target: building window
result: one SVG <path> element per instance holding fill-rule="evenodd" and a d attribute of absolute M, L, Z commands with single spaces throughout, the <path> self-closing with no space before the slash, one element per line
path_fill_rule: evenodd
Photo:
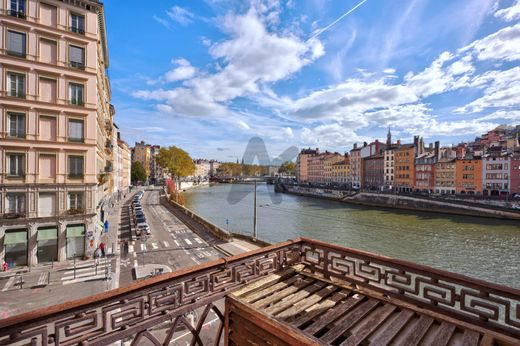
<path fill-rule="evenodd" d="M 84 160 L 83 156 L 71 156 L 73 155 L 69 156 L 69 178 L 83 178 L 84 171 L 83 168 Z"/>
<path fill-rule="evenodd" d="M 84 48 L 72 45 L 70 45 L 69 48 L 69 56 L 70 66 L 76 68 L 80 69 L 84 69 L 85 67 L 85 52 Z"/>
<path fill-rule="evenodd" d="M 80 84 L 73 83 L 69 83 L 69 98 L 70 104 L 82 106 L 84 105 L 84 98 L 83 100 L 84 94 L 84 86 Z"/>
<path fill-rule="evenodd" d="M 85 32 L 85 17 L 81 15 L 77 14 L 71 13 L 70 18 L 70 30 L 75 33 L 84 34 Z"/>
<path fill-rule="evenodd" d="M 83 120 L 73 119 L 69 119 L 69 136 L 68 134 L 69 141 L 76 142 L 84 142 L 84 124 Z"/>
<path fill-rule="evenodd" d="M 5 202 L 6 209 L 5 213 L 25 213 L 25 194 L 21 193 L 9 193 L 7 194 L 6 195 L 6 204 Z"/>
<path fill-rule="evenodd" d="M 25 155 L 23 154 L 7 154 L 8 168 L 8 175 L 11 177 L 23 177 L 25 174 Z"/>
<path fill-rule="evenodd" d="M 68 194 L 69 198 L 69 209 L 83 209 L 83 193 L 81 192 L 71 192 Z"/>
<path fill-rule="evenodd" d="M 10 2 L 9 15 L 15 17 L 24 19 L 26 18 L 25 9 L 25 0 L 10 0 Z"/>
<path fill-rule="evenodd" d="M 7 54 L 14 56 L 26 58 L 26 34 L 14 31 L 8 30 L 8 45 Z"/>
<path fill-rule="evenodd" d="M 14 97 L 21 98 L 25 98 L 25 75 L 16 73 L 8 73 L 9 92 L 9 96 Z"/>
<path fill-rule="evenodd" d="M 9 136 L 15 138 L 25 138 L 25 114 L 21 113 L 16 113 L 8 112 L 9 124 Z"/>

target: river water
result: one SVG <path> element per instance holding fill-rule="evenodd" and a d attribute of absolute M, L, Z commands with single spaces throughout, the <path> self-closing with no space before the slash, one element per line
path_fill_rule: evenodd
<path fill-rule="evenodd" d="M 520 289 L 520 222 L 422 212 L 412 212 L 356 206 L 333 201 L 283 194 L 275 195 L 272 185 L 259 184 L 257 190 L 257 226 L 258 238 L 271 242 L 278 242 L 302 236 L 415 262 Z M 253 184 L 218 184 L 213 186 L 194 189 L 185 193 L 186 206 L 212 222 L 232 232 L 253 234 Z"/>

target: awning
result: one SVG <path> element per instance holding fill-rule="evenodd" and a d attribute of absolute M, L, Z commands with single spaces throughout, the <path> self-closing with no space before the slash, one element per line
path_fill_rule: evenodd
<path fill-rule="evenodd" d="M 85 229 L 84 225 L 74 225 L 70 226 L 67 226 L 66 231 L 66 236 L 67 238 L 74 237 L 83 237 L 85 234 Z"/>
<path fill-rule="evenodd" d="M 50 227 L 48 228 L 44 228 L 38 229 L 37 236 L 37 241 L 58 239 L 58 229 L 55 227 Z"/>
<path fill-rule="evenodd" d="M 6 231 L 4 241 L 4 245 L 15 244 L 23 243 L 27 243 L 27 230 L 14 230 L 9 231 Z"/>

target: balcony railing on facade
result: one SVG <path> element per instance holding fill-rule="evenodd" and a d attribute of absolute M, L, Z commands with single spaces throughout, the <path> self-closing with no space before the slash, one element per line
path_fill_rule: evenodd
<path fill-rule="evenodd" d="M 86 344 L 91 345 L 104 345 L 119 341 L 132 341 L 136 344 L 147 339 L 155 344 L 168 345 L 180 330 L 192 337 L 192 344 L 202 345 L 201 333 L 211 310 L 221 323 L 214 329 L 213 341 L 216 345 L 228 331 L 229 326 L 225 321 L 224 313 L 216 302 L 233 291 L 243 287 L 252 281 L 297 265 L 303 267 L 302 274 L 320 278 L 328 284 L 336 283 L 355 291 L 372 292 L 386 302 L 398 301 L 407 306 L 413 306 L 423 313 L 447 319 L 461 328 L 467 328 L 511 340 L 520 339 L 520 290 L 510 288 L 407 262 L 304 238 L 300 238 L 239 255 L 217 260 L 133 283 L 128 286 L 75 301 L 38 310 L 4 319 L 0 323 L 0 345 L 21 344 L 56 345 Z M 186 316 L 186 312 L 198 310 L 198 321 L 194 326 Z M 165 333 L 155 331 L 160 325 Z"/>
<path fill-rule="evenodd" d="M 24 11 L 10 10 L 7 11 L 7 12 L 9 16 L 10 16 L 22 19 L 26 19 L 26 15 Z"/>

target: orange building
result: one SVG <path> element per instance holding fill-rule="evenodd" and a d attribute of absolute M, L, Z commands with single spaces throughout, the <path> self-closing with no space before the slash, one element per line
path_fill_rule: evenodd
<path fill-rule="evenodd" d="M 482 160 L 479 158 L 473 158 L 471 159 L 457 159 L 456 162 L 455 172 L 456 170 L 455 179 L 455 186 L 457 194 L 482 194 Z"/>
<path fill-rule="evenodd" d="M 402 145 L 395 149 L 394 160 L 394 186 L 398 191 L 409 192 L 413 191 L 415 174 L 414 173 L 415 169 L 414 168 L 415 153 L 416 149 L 414 144 L 406 144 Z"/>

